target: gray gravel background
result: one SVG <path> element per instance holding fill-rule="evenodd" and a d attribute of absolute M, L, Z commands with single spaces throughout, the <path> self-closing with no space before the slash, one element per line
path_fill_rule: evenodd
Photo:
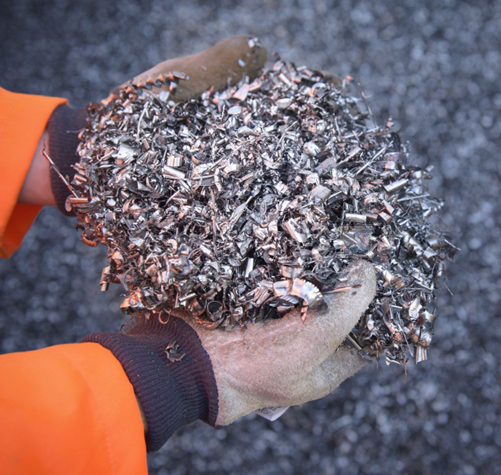
<path fill-rule="evenodd" d="M 501 474 L 501 374 L 498 364 L 501 355 L 499 313 L 501 288 L 500 269 L 500 144 L 501 2 L 427 1 L 201 1 L 123 0 L 117 3 L 94 0 L 0 1 L 0 85 L 14 91 L 68 97 L 75 107 L 105 96 L 112 87 L 164 59 L 200 51 L 230 34 L 249 33 L 259 36 L 269 49 L 296 63 L 331 70 L 342 76 L 349 74 L 361 82 L 374 113 L 381 123 L 391 115 L 412 145 L 414 161 L 436 166 L 432 190 L 447 199 L 442 221 L 463 250 L 447 272 L 454 296 L 443 290 L 436 301 L 440 316 L 429 360 L 417 367 L 410 365 L 406 377 L 401 367 L 372 364 L 327 398 L 290 410 L 274 424 L 252 415 L 221 431 L 199 423 L 183 428 L 157 453 L 149 456 L 150 474 L 311 474 Z M 99 273 L 105 261 L 105 249 L 91 249 L 80 243 L 73 223 L 49 208 L 43 211 L 24 241 L 22 249 L 10 260 L 0 262 L 0 352 L 29 350 L 64 342 L 74 342 L 93 331 L 118 329 L 123 317 L 116 311 L 121 296 L 118 286 L 103 294 L 99 292 Z"/>

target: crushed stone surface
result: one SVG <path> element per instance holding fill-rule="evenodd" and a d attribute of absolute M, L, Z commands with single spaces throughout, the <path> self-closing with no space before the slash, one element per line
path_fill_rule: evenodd
<path fill-rule="evenodd" d="M 201 422 L 180 429 L 159 452 L 149 455 L 150 474 L 300 474 L 308 472 L 323 474 L 501 474 L 501 372 L 497 363 L 501 358 L 499 314 L 500 301 L 501 221 L 497 208 L 501 191 L 499 149 L 500 144 L 501 2 L 431 1 L 276 1 L 122 1 L 120 5 L 92 0 L 78 2 L 22 0 L 2 3 L 0 22 L 0 85 L 13 91 L 67 97 L 75 107 L 106 96 L 113 87 L 166 58 L 198 52 L 230 34 L 250 33 L 259 37 L 270 51 L 278 51 L 285 60 L 332 71 L 342 77 L 348 74 L 360 82 L 376 118 L 383 124 L 390 115 L 412 148 L 417 165 L 435 167 L 431 189 L 445 200 L 442 223 L 462 251 L 448 267 L 448 285 L 455 296 L 440 290 L 436 305 L 440 313 L 428 362 L 409 367 L 406 377 L 400 367 L 371 364 L 327 398 L 289 410 L 274 424 L 252 414 L 229 427 L 215 431 Z M 123 321 L 118 309 L 123 289 L 113 285 L 106 294 L 99 291 L 99 274 L 105 262 L 105 248 L 92 249 L 82 244 L 72 222 L 50 208 L 42 211 L 17 254 L 8 261 L 0 261 L 0 352 L 32 350 L 54 344 L 73 342 L 94 331 L 115 331 Z"/>

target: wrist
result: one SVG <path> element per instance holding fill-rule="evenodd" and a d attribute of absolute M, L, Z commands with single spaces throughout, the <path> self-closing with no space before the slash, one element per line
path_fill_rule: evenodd
<path fill-rule="evenodd" d="M 20 193 L 18 199 L 18 203 L 45 206 L 52 206 L 56 204 L 52 192 L 50 178 L 50 165 L 41 152 L 48 149 L 49 135 L 46 129 L 41 137 L 31 163 L 30 168 L 26 176 Z"/>
<path fill-rule="evenodd" d="M 143 412 L 146 431 L 146 444 L 149 452 L 158 450 L 173 433 L 181 426 L 200 419 L 214 425 L 217 418 L 217 388 L 210 358 L 202 346 L 197 334 L 186 322 L 172 316 L 164 326 L 155 317 L 151 317 L 151 321 L 142 319 L 124 335 L 116 333 L 99 333 L 88 336 L 83 341 L 98 343 L 110 350 L 122 365 L 133 387 L 140 407 Z M 177 347 L 177 352 L 171 352 L 168 359 L 166 352 L 167 347 Z"/>

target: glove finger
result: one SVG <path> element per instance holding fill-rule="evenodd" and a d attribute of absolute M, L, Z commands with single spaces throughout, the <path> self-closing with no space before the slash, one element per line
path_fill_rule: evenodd
<path fill-rule="evenodd" d="M 326 307 L 321 311 L 316 313 L 312 313 L 310 320 L 311 325 L 318 328 L 318 331 L 327 332 L 332 336 L 331 349 L 333 350 L 339 346 L 358 322 L 360 318 L 374 298 L 377 286 L 377 278 L 374 266 L 370 263 L 363 260 L 359 260 L 348 267 L 343 273 L 342 277 L 347 279 L 341 285 L 349 290 L 329 294 L 324 297 Z"/>
<path fill-rule="evenodd" d="M 349 291 L 336 293 L 326 297 L 326 307 L 323 311 L 309 312 L 303 322 L 299 311 L 295 310 L 280 319 L 247 325 L 247 329 L 224 333 L 207 330 L 191 321 L 189 322 L 196 330 L 209 354 L 224 354 L 226 358 L 230 358 L 226 353 L 239 352 L 245 346 L 246 361 L 252 360 L 258 367 L 262 366 L 278 374 L 295 374 L 294 368 L 300 368 L 304 372 L 309 372 L 326 360 L 343 341 L 355 325 L 374 297 L 376 288 L 376 275 L 373 266 L 365 261 L 360 261 L 348 267 L 344 275 L 347 280 L 343 282 L 344 287 L 357 286 Z M 273 364 L 269 365 L 269 358 L 273 359 Z"/>
<path fill-rule="evenodd" d="M 275 393 L 273 398 L 270 403 L 271 405 L 286 406 L 299 405 L 322 398 L 334 391 L 337 387 L 347 379 L 355 374 L 370 362 L 365 360 L 354 350 L 343 346 L 339 348 L 333 353 L 323 362 L 312 370 L 307 374 L 305 373 L 301 379 L 300 375 L 295 382 L 287 386 L 287 391 L 281 393 L 278 397 Z"/>
<path fill-rule="evenodd" d="M 315 399 L 321 398 L 332 392 L 342 383 L 347 379 L 355 374 L 371 362 L 364 359 L 359 355 L 357 351 L 344 346 L 339 348 L 320 365 L 316 368 L 314 376 L 318 382 L 316 385 L 318 395 Z"/>
<path fill-rule="evenodd" d="M 132 81 L 135 85 L 140 81 L 144 83 L 150 78 L 155 80 L 161 75 L 166 75 L 171 72 L 175 71 L 183 73 L 189 76 L 189 80 L 181 80 L 170 98 L 177 102 L 181 102 L 196 98 L 213 86 L 216 90 L 222 90 L 238 82 L 245 75 L 249 76 L 251 80 L 257 76 L 267 59 L 267 50 L 249 35 L 238 35 L 224 39 L 201 53 L 168 60 L 135 77 Z M 118 87 L 111 94 L 116 94 Z M 153 90 L 160 91 L 160 87 Z"/>
<path fill-rule="evenodd" d="M 349 266 L 343 275 L 346 279 L 343 283 L 343 287 L 353 287 L 346 291 L 325 296 L 326 307 L 322 310 L 308 312 L 303 322 L 299 310 L 295 310 L 281 319 L 248 326 L 246 341 L 258 347 L 264 346 L 269 347 L 293 364 L 297 362 L 308 362 L 310 368 L 315 367 L 327 358 L 343 341 L 356 324 L 374 297 L 376 288 L 376 275 L 373 266 L 365 261 L 360 261 Z"/>

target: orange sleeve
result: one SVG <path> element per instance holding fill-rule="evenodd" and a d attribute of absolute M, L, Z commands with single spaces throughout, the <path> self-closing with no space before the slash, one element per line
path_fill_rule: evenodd
<path fill-rule="evenodd" d="M 0 257 L 8 258 L 20 247 L 22 240 L 42 207 L 33 205 L 17 204 L 17 200 L 37 146 L 52 113 L 58 105 L 66 103 L 65 99 L 13 93 L 0 88 Z"/>
<path fill-rule="evenodd" d="M 120 364 L 110 351 L 95 343 L 81 343 L 55 346 L 31 352 L 7 354 L 0 357 L 0 474 L 52 474 L 80 474 L 147 475 L 146 448 L 142 422 L 133 388 Z"/>

